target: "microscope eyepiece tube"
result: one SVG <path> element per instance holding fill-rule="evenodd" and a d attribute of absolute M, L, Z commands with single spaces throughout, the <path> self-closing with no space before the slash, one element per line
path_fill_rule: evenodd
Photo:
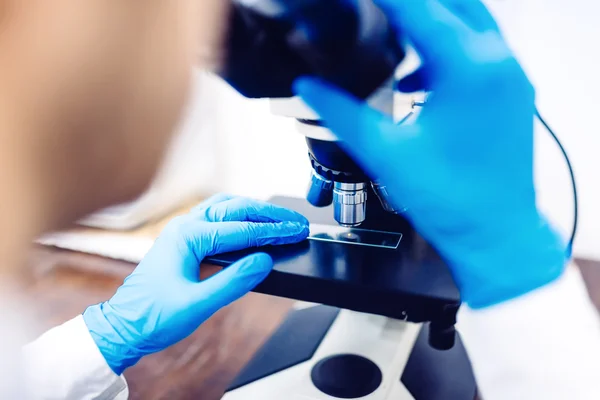
<path fill-rule="evenodd" d="M 350 227 L 354 227 L 360 225 L 366 219 L 366 208 L 367 196 L 366 183 L 350 183 L 334 182 L 333 196 L 334 218 L 341 226 Z"/>

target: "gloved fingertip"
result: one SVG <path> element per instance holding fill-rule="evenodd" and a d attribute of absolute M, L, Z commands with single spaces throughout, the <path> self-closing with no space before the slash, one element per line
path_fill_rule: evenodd
<path fill-rule="evenodd" d="M 321 79 L 313 77 L 304 76 L 296 79 L 293 84 L 293 92 L 302 97 L 306 96 L 311 97 L 319 92 L 323 87 L 327 88 L 329 85 Z"/>
<path fill-rule="evenodd" d="M 303 240 L 307 238 L 309 236 L 310 232 L 310 228 L 308 223 L 304 225 L 301 225 L 300 227 L 300 231 L 298 235 L 299 240 Z"/>
<path fill-rule="evenodd" d="M 310 224 L 308 219 L 304 216 L 300 214 L 298 215 L 300 215 L 300 219 L 303 226 L 304 225 L 307 229 L 309 225 Z"/>
<path fill-rule="evenodd" d="M 295 222 L 286 222 L 284 223 L 290 226 L 290 229 L 295 230 L 299 233 L 303 232 L 306 229 L 308 229 L 309 225 L 308 221 L 304 222 L 297 222 L 293 221 Z"/>
<path fill-rule="evenodd" d="M 273 267 L 273 261 L 269 255 L 264 253 L 256 253 L 239 260 L 215 275 L 198 284 L 195 296 L 195 301 L 214 310 L 213 312 L 238 299 L 246 294 L 263 281 L 271 271 Z"/>
<path fill-rule="evenodd" d="M 285 211 L 285 215 L 284 213 L 280 213 L 280 221 L 287 221 L 297 223 L 303 225 L 308 225 L 309 223 L 308 219 L 303 215 L 300 213 L 296 211 L 275 206 L 276 207 L 277 207 L 281 210 Z"/>
<path fill-rule="evenodd" d="M 273 262 L 272 257 L 265 253 L 259 252 L 250 255 L 238 261 L 237 273 L 241 274 L 244 276 L 250 276 L 255 277 L 258 281 L 262 281 L 271 270 L 273 267 Z"/>
<path fill-rule="evenodd" d="M 240 268 L 243 270 L 247 268 L 260 268 L 269 269 L 272 267 L 273 263 L 271 256 L 266 253 L 262 252 L 258 252 L 247 256 L 238 261 L 244 265 Z"/>
<path fill-rule="evenodd" d="M 308 223 L 306 224 L 295 222 L 283 222 L 280 231 L 275 238 L 274 244 L 288 244 L 297 243 L 307 238 L 310 232 Z"/>
<path fill-rule="evenodd" d="M 345 128 L 349 125 L 354 125 L 360 116 L 363 105 L 360 100 L 329 83 L 319 79 L 313 78 L 300 78 L 295 81 L 294 88 L 296 94 L 300 96 L 304 102 L 318 114 L 324 122 L 326 121 L 331 130 L 337 135 L 343 135 L 347 133 Z"/>

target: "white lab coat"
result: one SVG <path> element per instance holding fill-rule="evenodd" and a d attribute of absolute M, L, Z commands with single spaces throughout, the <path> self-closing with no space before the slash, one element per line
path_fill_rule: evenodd
<path fill-rule="evenodd" d="M 110 368 L 93 340 L 81 315 L 63 324 L 48 331 L 35 341 L 24 348 L 23 353 L 25 376 L 32 397 L 36 399 L 68 399 L 89 400 L 94 399 L 101 400 L 108 399 L 123 400 L 128 398 L 128 389 L 124 376 L 117 376 Z"/>
<path fill-rule="evenodd" d="M 560 280 L 520 298 L 487 309 L 475 311 L 464 308 L 459 315 L 459 327 L 473 365 L 482 397 L 487 400 L 516 400 L 520 399 L 569 400 L 600 399 L 600 319 L 590 300 L 580 274 L 576 268 L 570 268 Z M 82 317 L 78 316 L 62 325 L 52 329 L 23 349 L 23 374 L 25 385 L 21 387 L 22 398 L 26 398 L 25 393 L 35 399 L 127 399 L 128 389 L 124 378 L 113 373 L 107 365 L 89 333 Z"/>

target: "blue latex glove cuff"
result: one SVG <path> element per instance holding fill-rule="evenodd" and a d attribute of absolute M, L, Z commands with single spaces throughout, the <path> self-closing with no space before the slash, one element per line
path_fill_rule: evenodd
<path fill-rule="evenodd" d="M 128 345 L 121 334 L 120 324 L 113 318 L 111 318 L 110 307 L 107 302 L 95 305 L 87 308 L 83 315 L 84 320 L 92 337 L 107 363 L 113 372 L 118 375 L 121 375 L 125 369 L 136 364 L 140 360 L 143 355 Z"/>

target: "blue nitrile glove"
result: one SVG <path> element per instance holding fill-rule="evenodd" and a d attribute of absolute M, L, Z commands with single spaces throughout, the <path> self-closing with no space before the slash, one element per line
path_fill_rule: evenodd
<path fill-rule="evenodd" d="M 244 295 L 264 279 L 272 268 L 272 260 L 268 255 L 261 253 L 250 255 L 204 281 L 199 282 L 199 266 L 205 256 L 252 247 L 294 243 L 305 239 L 309 232 L 307 219 L 295 212 L 269 204 L 243 198 L 218 195 L 199 205 L 188 214 L 176 218 L 168 224 L 146 256 L 109 301 L 89 307 L 82 315 L 92 336 L 111 369 L 119 375 L 143 356 L 160 351 L 190 335 L 203 322 L 218 310 Z"/>
<path fill-rule="evenodd" d="M 379 0 L 379 4 L 413 44 L 423 61 L 421 70 L 400 82 L 399 88 L 420 89 L 425 85 L 432 93 L 416 122 L 406 126 L 395 125 L 392 120 L 328 84 L 309 78 L 296 81 L 296 91 L 322 118 L 343 143 L 344 147 L 372 176 L 387 184 L 395 201 L 408 207 L 408 217 L 420 233 L 434 245 L 449 264 L 464 302 L 473 308 L 485 307 L 519 296 L 552 281 L 560 275 L 565 265 L 565 245 L 537 210 L 533 174 L 534 89 L 503 39 L 492 17 L 479 0 Z"/>

